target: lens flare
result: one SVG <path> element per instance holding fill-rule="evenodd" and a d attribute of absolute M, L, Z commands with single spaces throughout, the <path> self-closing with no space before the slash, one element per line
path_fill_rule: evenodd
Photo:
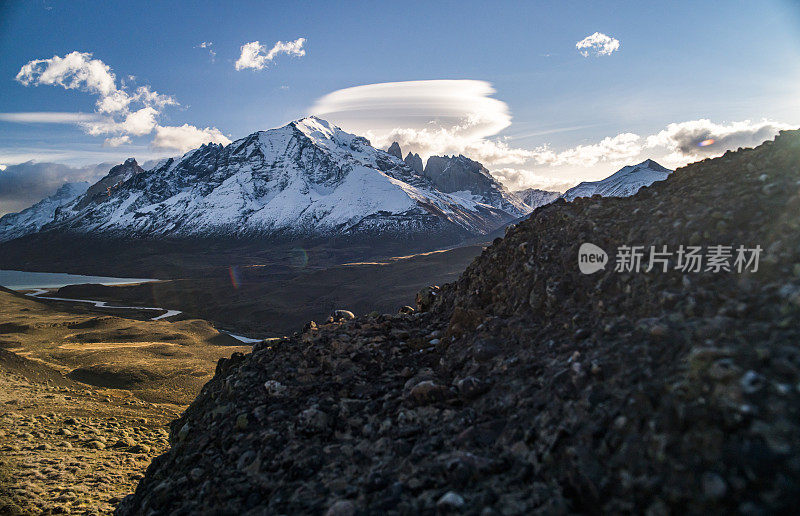
<path fill-rule="evenodd" d="M 702 141 L 697 144 L 700 148 L 701 147 L 709 146 L 715 143 L 715 140 L 713 139 L 707 139 Z"/>
<path fill-rule="evenodd" d="M 229 267 L 229 274 L 232 286 L 235 290 L 239 288 L 240 281 L 238 267 L 234 265 Z"/>
<path fill-rule="evenodd" d="M 292 266 L 298 268 L 305 268 L 309 262 L 308 254 L 305 249 L 301 248 L 295 248 L 290 251 L 290 255 L 289 259 Z"/>

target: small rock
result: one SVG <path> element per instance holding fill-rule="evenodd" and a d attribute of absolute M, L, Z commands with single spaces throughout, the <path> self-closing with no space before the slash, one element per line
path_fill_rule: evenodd
<path fill-rule="evenodd" d="M 463 508 L 465 504 L 464 498 L 460 495 L 452 491 L 449 491 L 438 500 L 437 505 L 438 510 L 447 511 L 459 510 Z"/>
<path fill-rule="evenodd" d="M 332 505 L 325 514 L 327 516 L 354 516 L 356 513 L 356 509 L 354 505 L 351 501 L 347 500 L 339 500 Z"/>
<path fill-rule="evenodd" d="M 748 394 L 752 394 L 762 389 L 766 383 L 765 378 L 761 375 L 749 369 L 740 379 L 740 384 L 742 391 Z"/>
<path fill-rule="evenodd" d="M 184 441 L 188 436 L 191 429 L 189 423 L 185 423 L 181 428 L 178 433 L 177 436 L 178 441 Z"/>
<path fill-rule="evenodd" d="M 273 397 L 281 396 L 285 393 L 286 389 L 284 385 L 279 382 L 275 380 L 267 380 L 264 385 L 266 389 L 268 394 Z"/>
<path fill-rule="evenodd" d="M 450 393 L 448 388 L 429 380 L 425 380 L 418 383 L 410 390 L 408 398 L 418 404 L 423 404 L 446 400 Z"/>
<path fill-rule="evenodd" d="M 330 422 L 327 414 L 316 408 L 312 407 L 301 412 L 299 416 L 299 423 L 302 428 L 308 431 L 315 432 L 326 430 Z"/>
<path fill-rule="evenodd" d="M 487 384 L 472 376 L 468 376 L 468 377 L 461 379 L 455 383 L 461 397 L 467 399 L 472 399 L 476 398 L 488 390 L 488 386 Z"/>
<path fill-rule="evenodd" d="M 724 497 L 727 491 L 727 487 L 725 482 L 718 474 L 711 472 L 705 472 L 702 477 L 702 488 L 705 497 L 711 500 L 718 500 Z"/>
<path fill-rule="evenodd" d="M 341 309 L 337 309 L 332 312 L 331 316 L 334 321 L 339 321 L 350 320 L 355 319 L 355 315 L 350 311 Z"/>
<path fill-rule="evenodd" d="M 246 414 L 241 414 L 237 417 L 236 422 L 236 428 L 240 430 L 244 430 L 247 428 L 248 424 L 248 418 Z"/>

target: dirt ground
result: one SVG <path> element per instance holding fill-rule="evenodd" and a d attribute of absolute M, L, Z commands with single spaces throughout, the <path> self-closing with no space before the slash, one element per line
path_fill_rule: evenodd
<path fill-rule="evenodd" d="M 65 304 L 56 307 L 3 290 L 0 294 L 0 514 L 109 514 L 121 498 L 132 492 L 153 457 L 167 450 L 167 424 L 179 415 L 213 373 L 218 359 L 251 349 L 200 320 L 150 322 L 111 316 L 76 308 L 73 313 Z"/>

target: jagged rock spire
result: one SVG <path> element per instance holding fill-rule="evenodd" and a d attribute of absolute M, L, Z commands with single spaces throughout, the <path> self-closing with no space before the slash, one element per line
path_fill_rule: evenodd
<path fill-rule="evenodd" d="M 398 143 L 396 141 L 392 143 L 392 145 L 388 148 L 387 152 L 392 155 L 398 158 L 399 159 L 403 159 L 401 149 Z"/>
<path fill-rule="evenodd" d="M 409 152 L 405 158 L 404 161 L 408 166 L 421 175 L 423 172 L 423 163 L 421 158 L 418 153 L 413 154 Z"/>

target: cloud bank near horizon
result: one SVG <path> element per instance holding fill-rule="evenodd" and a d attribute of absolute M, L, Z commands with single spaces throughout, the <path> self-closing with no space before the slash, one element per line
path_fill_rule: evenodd
<path fill-rule="evenodd" d="M 65 183 L 86 181 L 92 184 L 108 173 L 114 163 L 104 163 L 79 167 L 72 167 L 58 163 L 29 161 L 23 163 L 6 166 L 4 170 L 0 171 L 0 216 L 20 211 L 51 195 Z"/>
<path fill-rule="evenodd" d="M 397 140 L 404 152 L 417 152 L 425 159 L 431 155 L 462 154 L 481 162 L 511 189 L 534 187 L 563 190 L 587 178 L 587 173 L 597 175 L 597 166 L 602 166 L 601 179 L 622 166 L 653 158 L 671 167 L 681 166 L 704 157 L 716 156 L 741 146 L 753 146 L 775 136 L 779 130 L 791 128 L 788 124 L 767 120 L 753 122 L 748 120 L 720 123 L 702 119 L 668 124 L 665 129 L 650 135 L 625 132 L 557 151 L 546 143 L 533 148 L 512 147 L 499 133 L 513 124 L 510 109 L 505 102 L 492 97 L 495 91 L 490 82 L 475 80 L 425 80 L 373 84 L 337 90 L 318 99 L 309 110 L 310 114 L 326 118 L 347 130 L 367 137 L 376 147 L 385 148 Z"/>

